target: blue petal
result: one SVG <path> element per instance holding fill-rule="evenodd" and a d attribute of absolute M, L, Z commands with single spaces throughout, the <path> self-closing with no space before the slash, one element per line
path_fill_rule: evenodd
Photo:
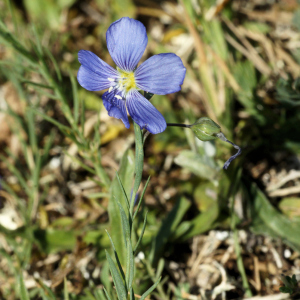
<path fill-rule="evenodd" d="M 181 90 L 181 86 L 183 82 L 185 77 L 186 69 L 183 64 L 180 58 L 176 55 L 172 53 L 165 53 L 152 56 L 143 63 L 138 67 L 135 73 L 135 77 L 136 83 L 139 89 L 155 94 L 163 95 L 173 93 Z"/>
<path fill-rule="evenodd" d="M 125 105 L 125 100 L 116 98 L 121 97 L 121 93 L 116 90 L 115 91 L 109 92 L 105 92 L 102 96 L 103 103 L 107 111 L 109 116 L 122 120 L 126 128 L 129 128 L 130 126 Z"/>
<path fill-rule="evenodd" d="M 163 132 L 166 128 L 166 122 L 164 118 L 160 112 L 145 98 L 136 90 L 132 90 L 127 94 L 126 99 L 126 104 L 129 114 L 132 118 L 142 129 L 144 128 L 150 132 L 150 133 L 155 134 Z"/>
<path fill-rule="evenodd" d="M 133 71 L 137 65 L 143 54 L 146 47 L 148 41 L 145 26 L 140 22 L 136 20 L 126 17 L 124 17 L 115 22 L 111 24 L 107 31 L 106 36 L 107 46 L 110 54 L 112 58 L 118 67 L 123 70 L 129 72 Z"/>
<path fill-rule="evenodd" d="M 113 68 L 106 63 L 93 53 L 89 51 L 84 50 L 80 50 L 78 54 L 78 60 L 82 65 L 79 69 L 77 76 L 77 80 L 81 86 L 90 91 L 98 91 L 109 88 L 114 83 L 107 78 L 116 79 L 118 78 L 118 72 Z"/>

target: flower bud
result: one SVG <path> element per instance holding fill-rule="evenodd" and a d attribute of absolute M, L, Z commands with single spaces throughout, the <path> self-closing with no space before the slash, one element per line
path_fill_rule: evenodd
<path fill-rule="evenodd" d="M 213 140 L 219 137 L 216 135 L 221 132 L 221 129 L 219 125 L 214 122 L 214 121 L 207 117 L 203 117 L 199 119 L 190 127 L 192 129 L 196 136 L 196 137 L 202 141 L 206 141 Z"/>

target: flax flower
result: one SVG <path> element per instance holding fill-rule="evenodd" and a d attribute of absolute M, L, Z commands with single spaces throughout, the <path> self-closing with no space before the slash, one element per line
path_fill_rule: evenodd
<path fill-rule="evenodd" d="M 180 58 L 176 55 L 172 53 L 166 53 L 155 55 L 151 57 L 137 67 L 147 45 L 148 40 L 145 26 L 139 21 L 126 17 L 124 17 L 111 24 L 106 33 L 106 38 L 108 50 L 117 67 L 116 69 L 110 66 L 93 53 L 85 50 L 80 50 L 78 56 L 79 61 L 81 64 L 77 77 L 79 84 L 86 89 L 90 91 L 98 91 L 108 89 L 102 96 L 103 103 L 109 115 L 122 120 L 127 129 L 130 127 L 128 119 L 128 114 L 142 129 L 144 128 L 153 134 L 160 133 L 166 129 L 166 121 L 162 115 L 139 91 L 145 91 L 154 94 L 163 95 L 173 93 L 180 90 L 185 76 L 186 70 Z"/>

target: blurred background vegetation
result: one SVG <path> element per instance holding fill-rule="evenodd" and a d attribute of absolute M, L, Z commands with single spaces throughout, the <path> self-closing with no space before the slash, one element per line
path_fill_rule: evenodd
<path fill-rule="evenodd" d="M 257 295 L 264 296 L 278 294 L 282 285 L 280 274 L 300 274 L 300 80 L 300 4 L 295 0 L 184 0 L 180 1 L 130 0 L 38 0 L 0 1 L 0 172 L 1 180 L 0 203 L 0 299 L 106 299 L 101 289 L 104 285 L 113 300 L 113 289 L 104 252 L 110 245 L 105 229 L 117 240 L 121 235 L 113 220 L 114 209 L 109 199 L 117 169 L 124 181 L 133 175 L 133 167 L 127 162 L 134 159 L 133 152 L 134 141 L 133 126 L 128 131 L 120 121 L 109 117 L 102 104 L 101 93 L 89 92 L 77 85 L 76 76 L 79 65 L 77 54 L 80 49 L 90 50 L 113 66 L 113 62 L 106 48 L 106 30 L 112 22 L 124 16 L 138 19 L 146 26 L 149 42 L 142 61 L 155 53 L 173 52 L 180 56 L 188 70 L 181 92 L 164 96 L 155 95 L 151 100 L 169 123 L 193 123 L 202 116 L 208 116 L 220 125 L 227 138 L 242 147 L 243 153 L 226 171 L 222 170 L 223 163 L 234 153 L 234 149 L 221 141 L 201 142 L 189 130 L 171 127 L 161 134 L 148 137 L 145 146 L 144 184 L 151 175 L 142 210 L 149 209 L 146 232 L 136 260 L 136 298 L 161 275 L 162 280 L 150 299 L 241 299 Z M 285 294 L 264 299 L 300 299 Z"/>

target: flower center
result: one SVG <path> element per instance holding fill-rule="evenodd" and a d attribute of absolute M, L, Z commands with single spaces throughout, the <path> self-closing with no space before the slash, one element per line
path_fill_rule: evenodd
<path fill-rule="evenodd" d="M 119 69 L 120 79 L 119 78 L 119 83 L 120 89 L 125 90 L 125 93 L 127 93 L 132 89 L 137 89 L 136 83 L 135 81 L 134 72 L 127 72 Z"/>

